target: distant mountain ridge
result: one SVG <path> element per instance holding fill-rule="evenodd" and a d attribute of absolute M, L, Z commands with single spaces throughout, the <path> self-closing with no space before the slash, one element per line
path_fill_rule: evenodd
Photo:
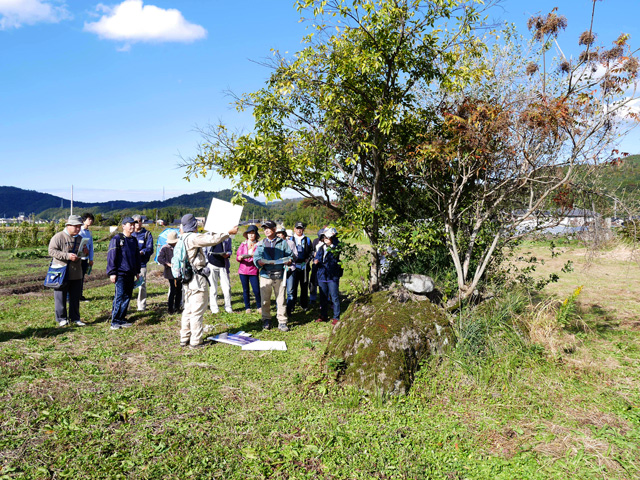
<path fill-rule="evenodd" d="M 27 215 L 32 214 L 46 218 L 54 218 L 63 203 L 63 208 L 69 208 L 70 200 L 50 194 L 8 186 L 0 186 L 0 217 L 16 217 L 22 212 Z M 84 202 L 74 201 L 74 209 L 86 209 L 95 214 L 104 213 L 127 209 L 132 210 L 159 209 L 169 207 L 202 208 L 209 208 L 212 198 L 218 198 L 228 202 L 235 193 L 228 189 L 217 192 L 209 192 L 203 191 L 191 194 L 182 195 L 162 201 L 145 201 L 137 202 L 118 200 L 103 202 Z M 252 198 L 244 195 L 249 205 L 264 206 L 264 204 Z M 49 209 L 52 215 L 42 215 Z"/>

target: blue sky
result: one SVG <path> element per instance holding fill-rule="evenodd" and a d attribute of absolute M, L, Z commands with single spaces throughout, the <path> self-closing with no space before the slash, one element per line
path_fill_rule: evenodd
<path fill-rule="evenodd" d="M 215 191 L 230 187 L 230 182 L 217 178 L 184 181 L 184 172 L 177 168 L 179 155 L 192 156 L 201 137 L 194 128 L 221 120 L 235 128 L 251 129 L 251 115 L 235 113 L 225 92 L 230 89 L 238 94 L 260 89 L 270 71 L 252 61 L 269 57 L 271 48 L 290 53 L 300 50 L 305 28 L 290 0 L 245 1 L 191 0 L 123 0 L 96 2 L 89 0 L 0 0 L 0 184 L 52 193 L 68 198 L 72 183 L 76 201 L 137 200 L 161 199 L 164 187 L 166 197 L 204 190 Z M 569 27 L 559 40 L 566 54 L 578 54 L 577 37 L 587 27 L 592 3 L 588 0 L 540 0 L 533 2 L 506 0 L 490 14 L 493 18 L 515 22 L 524 34 L 526 21 L 532 14 L 549 12 L 555 5 L 569 20 Z M 631 33 L 631 45 L 640 45 L 640 0 L 605 0 L 596 4 L 597 16 L 594 31 L 607 43 L 622 32 Z M 624 141 L 623 146 L 633 153 L 640 153 L 637 131 Z"/>

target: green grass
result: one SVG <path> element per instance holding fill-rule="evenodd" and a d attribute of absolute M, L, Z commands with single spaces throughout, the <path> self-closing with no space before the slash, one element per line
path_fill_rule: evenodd
<path fill-rule="evenodd" d="M 113 331 L 108 329 L 113 287 L 103 284 L 86 291 L 91 302 L 80 304 L 87 328 L 55 328 L 52 295 L 48 292 L 0 297 L 0 478 L 125 478 L 130 479 L 183 478 L 329 478 L 333 479 L 404 478 L 462 479 L 635 478 L 640 477 L 640 335 L 637 328 L 623 322 L 601 301 L 604 316 L 590 315 L 589 304 L 582 305 L 584 327 L 560 332 L 573 339 L 574 351 L 551 355 L 523 340 L 486 344 L 485 355 L 471 358 L 460 350 L 424 365 L 408 397 L 367 396 L 334 384 L 334 371 L 326 371 L 320 362 L 332 326 L 314 322 L 315 315 L 296 313 L 291 320 L 291 332 L 261 331 L 258 316 L 244 313 L 205 315 L 205 323 L 213 326 L 211 333 L 245 330 L 259 338 L 286 340 L 288 352 L 249 352 L 221 343 L 196 351 L 179 348 L 179 316 L 168 316 L 165 306 L 166 285 L 160 277 L 150 277 L 148 312 L 131 312 L 132 329 Z M 526 305 L 499 306 L 484 318 L 485 332 L 502 331 L 492 319 L 504 325 L 517 325 L 517 316 L 526 314 Z M 244 312 L 239 281 L 232 274 L 234 310 Z M 2 259 L 1 268 L 19 270 L 17 259 Z M 104 269 L 105 252 L 98 252 L 96 270 Z M 637 293 L 638 283 L 629 287 Z"/>

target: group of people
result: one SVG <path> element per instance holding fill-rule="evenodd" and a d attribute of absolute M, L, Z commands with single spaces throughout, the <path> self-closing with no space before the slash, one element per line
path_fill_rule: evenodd
<path fill-rule="evenodd" d="M 299 298 L 301 309 L 308 310 L 319 296 L 320 316 L 317 321 L 328 321 L 330 306 L 332 310 L 332 322 L 336 324 L 340 317 L 339 280 L 342 274 L 336 229 L 328 227 L 319 231 L 316 239 L 312 240 L 304 234 L 305 226 L 302 222 L 295 223 L 295 234 L 270 221 L 261 224 L 263 239 L 256 225 L 249 225 L 243 235 L 245 239 L 234 254 L 239 264 L 238 273 L 242 286 L 245 311 L 251 313 L 251 292 L 255 300 L 256 311 L 261 315 L 263 330 L 272 328 L 271 297 L 275 296 L 277 329 L 288 332 L 287 319 L 293 313 Z M 172 314 L 182 310 L 180 345 L 199 349 L 203 344 L 203 317 L 208 305 L 213 313 L 218 313 L 217 291 L 220 284 L 226 312 L 232 313 L 230 271 L 230 259 L 233 255 L 231 237 L 239 231 L 237 226 L 225 233 L 198 233 L 197 221 L 191 213 L 181 218 L 180 233 L 169 232 L 166 245 L 160 250 L 157 260 L 164 268 L 164 277 L 169 281 L 168 312 Z M 134 288 L 139 287 L 137 306 L 139 311 L 145 310 L 147 303 L 146 279 L 148 263 L 153 253 L 153 236 L 142 224 L 140 216 L 122 218 L 122 232 L 112 236 L 107 255 L 107 275 L 115 287 L 110 328 L 114 330 L 131 326 L 126 317 Z M 56 319 L 60 327 L 72 323 L 82 327 L 79 310 L 84 276 L 89 273 L 93 263 L 93 239 L 89 228 L 93 222 L 93 215 L 87 213 L 81 218 L 71 214 L 64 228 L 50 240 L 49 251 L 54 263 L 67 264 L 67 278 L 65 283 L 54 291 Z M 180 254 L 184 256 L 193 273 L 192 278 L 182 278 L 174 260 L 174 251 L 179 243 Z M 78 251 L 79 240 L 83 237 L 88 239 L 82 252 Z"/>

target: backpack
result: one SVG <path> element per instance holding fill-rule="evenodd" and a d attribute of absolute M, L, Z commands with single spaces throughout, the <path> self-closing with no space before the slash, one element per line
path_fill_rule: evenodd
<path fill-rule="evenodd" d="M 188 234 L 181 235 L 174 249 L 171 267 L 172 275 L 177 279 L 181 279 L 185 283 L 189 283 L 193 277 L 193 269 L 187 257 L 187 249 L 185 245 L 184 240 Z"/>

